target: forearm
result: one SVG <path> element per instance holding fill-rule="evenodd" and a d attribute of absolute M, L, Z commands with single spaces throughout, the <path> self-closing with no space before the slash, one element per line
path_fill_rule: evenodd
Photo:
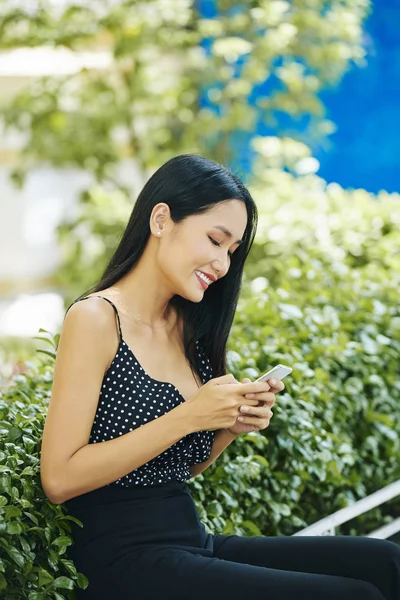
<path fill-rule="evenodd" d="M 197 475 L 209 467 L 221 454 L 225 449 L 237 436 L 231 433 L 226 429 L 221 429 L 216 432 L 210 456 L 206 461 L 196 464 L 190 467 L 190 470 L 193 477 Z"/>

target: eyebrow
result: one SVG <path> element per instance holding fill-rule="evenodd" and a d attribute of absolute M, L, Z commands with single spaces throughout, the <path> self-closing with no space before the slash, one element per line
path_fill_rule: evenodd
<path fill-rule="evenodd" d="M 227 237 L 232 238 L 233 238 L 233 235 L 225 226 L 221 225 L 216 225 L 215 228 L 220 229 Z M 244 240 L 240 239 L 233 243 L 239 244 L 239 245 L 243 243 L 243 241 Z"/>

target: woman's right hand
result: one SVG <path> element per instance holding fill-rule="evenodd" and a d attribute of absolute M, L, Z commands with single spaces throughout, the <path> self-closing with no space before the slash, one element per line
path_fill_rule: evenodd
<path fill-rule="evenodd" d="M 241 416 L 240 406 L 244 404 L 254 406 L 258 406 L 258 400 L 244 398 L 245 395 L 260 392 L 266 392 L 271 388 L 267 382 L 257 381 L 246 383 L 240 383 L 230 374 L 211 379 L 205 384 L 183 405 L 191 422 L 191 431 L 214 430 L 232 427 L 236 423 L 237 417 Z"/>

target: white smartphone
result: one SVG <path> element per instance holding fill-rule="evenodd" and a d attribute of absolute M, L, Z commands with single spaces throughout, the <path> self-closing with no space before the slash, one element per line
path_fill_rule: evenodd
<path fill-rule="evenodd" d="M 287 366 L 279 364 L 273 368 L 269 371 L 257 379 L 256 381 L 267 381 L 272 378 L 272 379 L 281 380 L 292 372 L 293 369 Z"/>

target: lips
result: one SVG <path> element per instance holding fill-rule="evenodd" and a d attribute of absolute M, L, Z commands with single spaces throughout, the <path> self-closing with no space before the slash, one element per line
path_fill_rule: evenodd
<path fill-rule="evenodd" d="M 205 290 L 208 289 L 208 285 L 196 272 L 195 274 L 196 276 L 201 285 Z"/>

